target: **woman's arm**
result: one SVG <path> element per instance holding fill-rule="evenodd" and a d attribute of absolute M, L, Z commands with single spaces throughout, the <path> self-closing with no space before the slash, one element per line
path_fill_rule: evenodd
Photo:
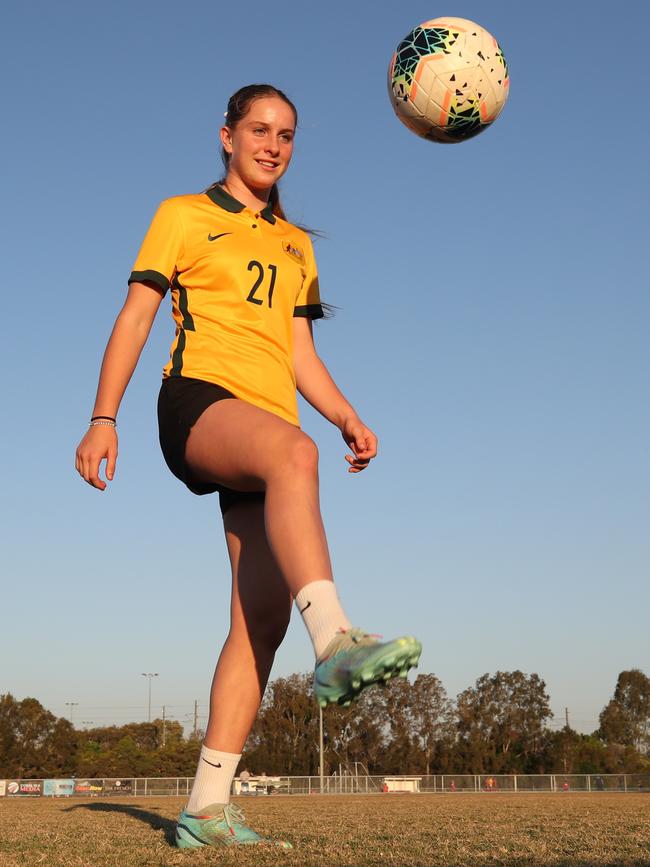
<path fill-rule="evenodd" d="M 132 283 L 124 305 L 117 318 L 106 348 L 101 368 L 97 394 L 92 416 L 107 416 L 115 418 L 124 393 L 134 371 L 163 296 L 154 283 Z M 94 487 L 104 491 L 106 484 L 99 476 L 99 468 L 102 460 L 106 459 L 106 476 L 109 481 L 113 478 L 117 454 L 117 436 L 115 428 L 107 426 L 94 426 L 89 428 L 78 447 L 76 454 L 76 467 L 81 476 Z"/>
<path fill-rule="evenodd" d="M 349 472 L 355 473 L 365 468 L 370 460 L 377 455 L 377 437 L 361 420 L 352 406 L 338 388 L 316 351 L 313 340 L 311 320 L 307 317 L 293 317 L 294 367 L 298 391 L 315 409 L 340 429 L 345 441 L 355 454 L 345 456 L 350 466 Z"/>

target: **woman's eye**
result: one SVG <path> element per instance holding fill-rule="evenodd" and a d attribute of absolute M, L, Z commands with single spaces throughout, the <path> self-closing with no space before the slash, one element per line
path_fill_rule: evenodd
<path fill-rule="evenodd" d="M 254 129 L 254 131 L 255 134 L 263 134 L 265 133 L 265 129 L 263 128 L 258 128 Z"/>
<path fill-rule="evenodd" d="M 280 136 L 281 140 L 286 143 L 290 143 L 292 140 L 292 136 L 288 134 L 284 134 Z"/>

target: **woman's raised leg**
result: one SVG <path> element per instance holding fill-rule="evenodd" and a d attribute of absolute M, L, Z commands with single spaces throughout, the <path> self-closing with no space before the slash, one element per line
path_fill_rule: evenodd
<path fill-rule="evenodd" d="M 313 441 L 297 427 L 271 413 L 239 400 L 225 399 L 211 405 L 200 417 L 190 432 L 186 448 L 186 462 L 194 477 L 202 481 L 219 483 L 238 490 L 266 490 L 265 523 L 269 546 L 293 597 L 308 583 L 321 580 L 332 580 L 331 564 L 320 509 L 318 487 L 318 450 Z"/>
<path fill-rule="evenodd" d="M 311 638 L 317 660 L 314 687 L 319 704 L 348 703 L 365 687 L 398 674 L 406 676 L 407 670 L 417 664 L 422 646 L 411 636 L 379 644 L 376 636 L 352 629 L 339 601 L 333 582 L 330 559 L 320 511 L 318 484 L 318 452 L 312 440 L 296 427 L 272 414 L 237 399 L 226 399 L 211 405 L 201 416 L 192 429 L 186 445 L 186 463 L 197 480 L 220 483 L 237 490 L 265 490 L 265 529 L 269 547 L 291 594 L 295 599 Z"/>

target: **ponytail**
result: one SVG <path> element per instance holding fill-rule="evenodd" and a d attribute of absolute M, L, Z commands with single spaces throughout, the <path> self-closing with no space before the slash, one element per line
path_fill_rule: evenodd
<path fill-rule="evenodd" d="M 277 184 L 273 184 L 269 197 L 269 203 L 272 207 L 272 213 L 277 217 L 283 220 L 287 220 L 286 216 L 280 201 L 279 190 Z"/>

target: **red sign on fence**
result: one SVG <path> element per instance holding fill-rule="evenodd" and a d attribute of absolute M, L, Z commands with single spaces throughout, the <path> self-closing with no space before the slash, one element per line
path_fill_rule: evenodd
<path fill-rule="evenodd" d="M 43 780 L 34 781 L 8 780 L 6 790 L 8 796 L 41 796 L 43 792 Z"/>
<path fill-rule="evenodd" d="M 97 796 L 103 793 L 104 788 L 101 780 L 80 779 L 75 781 L 74 790 L 74 795 L 92 795 Z"/>

